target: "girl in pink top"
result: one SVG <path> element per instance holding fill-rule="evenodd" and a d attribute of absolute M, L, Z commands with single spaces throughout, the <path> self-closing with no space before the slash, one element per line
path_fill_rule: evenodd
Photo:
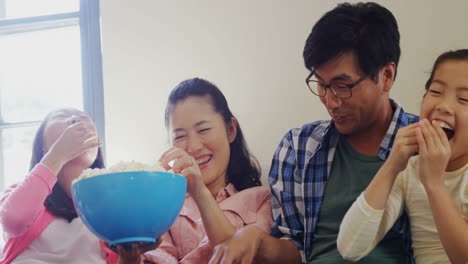
<path fill-rule="evenodd" d="M 118 256 L 102 246 L 98 238 L 91 234 L 77 216 L 71 198 L 71 183 L 85 168 L 104 168 L 104 163 L 95 126 L 86 114 L 81 111 L 70 108 L 56 110 L 48 114 L 41 124 L 35 137 L 29 175 L 21 182 L 12 186 L 5 192 L 0 200 L 0 220 L 7 238 L 6 244 L 1 255 L 0 263 L 27 263 L 34 259 L 36 263 L 79 263 L 83 261 L 90 263 L 117 263 Z"/>
<path fill-rule="evenodd" d="M 161 237 L 162 242 L 156 250 L 146 252 L 141 259 L 153 263 L 208 263 L 213 253 L 213 246 L 231 237 L 237 229 L 246 225 L 255 224 L 268 231 L 272 223 L 269 188 L 261 186 L 258 162 L 250 155 L 238 122 L 231 112 L 224 96 L 216 86 L 205 80 L 196 78 L 181 82 L 170 94 L 165 115 L 165 123 L 168 130 L 172 147 L 163 153 L 160 160 L 164 167 L 188 177 L 188 195 L 179 216 L 169 231 Z"/>

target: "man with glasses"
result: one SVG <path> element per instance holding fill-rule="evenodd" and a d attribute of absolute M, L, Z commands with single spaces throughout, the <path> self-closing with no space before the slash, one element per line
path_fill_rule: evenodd
<path fill-rule="evenodd" d="M 365 75 L 356 81 L 351 83 L 347 83 L 343 81 L 339 81 L 331 82 L 328 84 L 324 83 L 322 77 L 318 76 L 316 70 L 313 70 L 306 79 L 306 83 L 310 91 L 314 94 L 320 97 L 325 97 L 328 89 L 336 97 L 340 99 L 348 99 L 352 97 L 352 88 L 356 86 L 366 79 L 369 75 Z"/>
<path fill-rule="evenodd" d="M 251 226 L 238 230 L 232 238 L 217 246 L 210 263 L 275 263 L 346 263 L 337 250 L 336 241 L 341 221 L 349 207 L 369 183 L 390 152 L 397 129 L 418 120 L 416 116 L 405 113 L 397 103 L 388 97 L 396 75 L 400 54 L 398 25 L 390 10 L 374 3 L 353 4 L 341 4 L 327 13 L 316 23 L 307 39 L 303 54 L 305 65 L 311 72 L 305 81 L 311 92 L 319 97 L 331 116 L 331 120 L 314 122 L 289 131 L 282 140 L 274 155 L 269 177 L 272 193 L 272 202 L 274 222 L 271 235 Z M 369 255 L 359 261 L 359 263 L 412 263 L 407 217 L 399 220 L 388 234 Z"/>

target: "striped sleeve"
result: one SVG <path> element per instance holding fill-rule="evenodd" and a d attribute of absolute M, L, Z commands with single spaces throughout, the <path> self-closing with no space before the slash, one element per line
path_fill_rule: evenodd
<path fill-rule="evenodd" d="M 271 197 L 273 220 L 273 225 L 271 229 L 271 234 L 276 238 L 290 240 L 298 247 L 303 261 L 305 261 L 304 246 L 304 227 L 303 220 L 304 214 L 302 210 L 303 204 L 301 181 L 299 177 L 295 177 L 296 173 L 296 150 L 293 141 L 295 131 L 291 131 L 283 138 L 274 155 L 269 175 L 270 186 L 272 195 Z"/>

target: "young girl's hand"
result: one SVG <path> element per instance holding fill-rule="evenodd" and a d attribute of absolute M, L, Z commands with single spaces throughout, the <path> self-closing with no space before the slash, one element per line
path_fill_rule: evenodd
<path fill-rule="evenodd" d="M 417 132 L 417 138 L 419 146 L 419 176 L 421 181 L 426 187 L 435 184 L 444 184 L 444 177 L 447 165 L 451 155 L 451 150 L 449 141 L 445 133 L 436 120 L 431 123 L 426 119 L 419 121 Z"/>
<path fill-rule="evenodd" d="M 388 159 L 388 162 L 391 164 L 395 171 L 399 172 L 406 168 L 409 159 L 412 155 L 418 151 L 418 144 L 416 132 L 418 124 L 411 124 L 398 130 L 393 146 L 392 150 Z"/>
<path fill-rule="evenodd" d="M 184 175 L 187 179 L 188 183 L 187 188 L 190 195 L 194 196 L 201 191 L 205 187 L 199 166 L 193 157 L 183 150 L 179 148 L 175 147 L 171 147 L 162 154 L 159 160 L 164 168 L 167 170 L 172 169 L 176 173 Z M 172 161 L 173 165 L 169 165 Z"/>
<path fill-rule="evenodd" d="M 95 129 L 93 129 L 91 121 L 86 117 L 73 117 L 66 121 L 69 124 L 58 138 L 52 145 L 42 160 L 43 163 L 58 174 L 62 166 L 69 161 L 77 157 L 88 150 L 94 148 L 99 147 L 100 145 Z"/>

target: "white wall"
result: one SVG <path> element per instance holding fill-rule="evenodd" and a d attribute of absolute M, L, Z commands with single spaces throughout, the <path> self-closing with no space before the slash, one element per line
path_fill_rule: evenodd
<path fill-rule="evenodd" d="M 264 176 L 268 173 L 271 157 L 279 141 L 288 129 L 315 120 L 329 117 L 318 99 L 307 90 L 304 80 L 308 71 L 303 67 L 302 52 L 305 40 L 315 22 L 322 14 L 335 6 L 339 1 L 283 0 L 246 0 L 230 1 L 208 0 L 189 1 L 173 0 L 101 0 L 103 55 L 105 96 L 106 140 L 108 163 L 112 164 L 121 160 L 138 160 L 148 162 L 156 159 L 167 146 L 167 136 L 163 122 L 163 110 L 169 91 L 182 80 L 193 77 L 206 78 L 219 86 L 226 96 L 233 112 L 238 118 L 253 152 L 260 159 Z M 438 54 L 449 49 L 468 47 L 468 33 L 467 20 L 468 1 L 415 0 L 411 1 L 377 1 L 392 10 L 400 25 L 402 53 L 397 80 L 391 94 L 409 111 L 418 113 L 423 86 L 433 62 Z"/>

